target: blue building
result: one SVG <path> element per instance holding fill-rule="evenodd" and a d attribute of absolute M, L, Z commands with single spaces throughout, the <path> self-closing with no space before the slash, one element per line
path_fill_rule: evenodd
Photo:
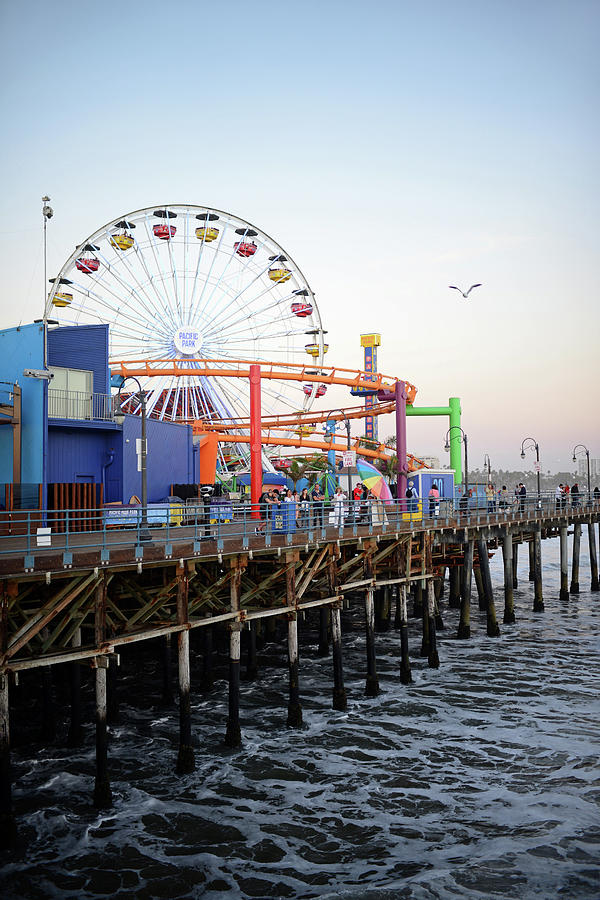
<path fill-rule="evenodd" d="M 129 414 L 121 427 L 114 422 L 108 359 L 108 325 L 94 325 L 48 328 L 46 352 L 44 346 L 44 325 L 34 324 L 0 331 L 0 389 L 9 396 L 14 384 L 21 386 L 20 487 L 12 485 L 14 455 L 12 430 L 7 419 L 0 429 L 0 503 L 8 493 L 1 486 L 11 485 L 12 500 L 23 508 L 34 508 L 40 504 L 57 507 L 57 498 L 66 497 L 65 492 L 56 491 L 54 485 L 75 485 L 69 496 L 79 496 L 77 506 L 84 506 L 93 496 L 95 505 L 100 502 L 128 502 L 133 497 L 141 497 L 141 476 L 137 451 L 141 434 L 141 418 Z M 182 425 L 148 418 L 147 423 L 148 502 L 155 502 L 168 497 L 172 483 L 189 484 L 198 481 L 191 425 Z M 76 485 L 86 486 L 77 495 Z M 45 371 L 53 376 L 51 380 L 44 376 Z"/>

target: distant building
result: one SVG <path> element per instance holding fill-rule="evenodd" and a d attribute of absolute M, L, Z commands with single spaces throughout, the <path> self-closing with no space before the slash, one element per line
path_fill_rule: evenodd
<path fill-rule="evenodd" d="M 416 452 L 415 456 L 423 461 L 429 468 L 436 469 L 440 469 L 440 459 L 434 456 L 422 455 Z"/>
<path fill-rule="evenodd" d="M 591 478 L 597 478 L 600 474 L 600 459 L 596 458 L 590 458 L 590 474 Z M 577 458 L 578 466 L 578 475 L 581 477 L 587 477 L 587 460 L 585 456 Z"/>

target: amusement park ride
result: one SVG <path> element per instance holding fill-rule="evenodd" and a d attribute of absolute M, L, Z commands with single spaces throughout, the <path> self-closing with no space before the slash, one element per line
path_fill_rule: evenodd
<path fill-rule="evenodd" d="M 185 204 L 140 209 L 105 224 L 76 248 L 53 281 L 45 312 L 63 325 L 107 323 L 109 327 L 112 376 L 136 375 L 145 390 L 147 416 L 191 423 L 200 440 L 211 444 L 222 470 L 227 471 L 233 457 L 247 462 L 260 445 L 261 468 L 273 466 L 264 446 L 343 452 L 348 448 L 318 428 L 319 424 L 366 418 L 371 439 L 359 448 L 362 456 L 389 460 L 397 451 L 377 442 L 376 416 L 397 410 L 398 385 L 402 385 L 402 404 L 410 414 L 417 390 L 412 384 L 376 372 L 377 335 L 365 336 L 365 371 L 326 366 L 325 357 L 329 348 L 314 294 L 298 265 L 271 236 L 237 216 L 215 209 Z M 326 395 L 329 385 L 345 385 L 353 395 L 368 399 L 364 406 L 317 412 L 311 409 L 315 400 Z M 398 472 L 403 474 L 420 464 L 416 459 L 398 451 Z M 131 395 L 127 401 L 130 413 L 140 413 L 139 395 Z"/>

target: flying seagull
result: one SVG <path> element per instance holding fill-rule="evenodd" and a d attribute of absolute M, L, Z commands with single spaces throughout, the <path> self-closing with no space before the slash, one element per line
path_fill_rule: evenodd
<path fill-rule="evenodd" d="M 454 286 L 449 286 L 449 288 L 454 289 L 459 291 L 465 299 L 467 299 L 469 294 L 473 289 L 482 285 L 481 283 L 477 283 L 477 284 L 470 285 L 472 286 L 465 292 L 463 292 L 460 287 Z"/>

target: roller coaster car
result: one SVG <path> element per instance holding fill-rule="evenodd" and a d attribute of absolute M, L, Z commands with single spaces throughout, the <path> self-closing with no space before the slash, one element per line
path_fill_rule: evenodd
<path fill-rule="evenodd" d="M 285 469 L 289 469 L 291 465 L 291 460 L 288 458 L 282 458 L 274 461 L 273 464 L 276 469 L 281 470 Z"/>
<path fill-rule="evenodd" d="M 307 425 L 300 425 L 294 429 L 294 433 L 300 436 L 310 436 L 316 432 L 316 424 L 311 424 Z"/>

